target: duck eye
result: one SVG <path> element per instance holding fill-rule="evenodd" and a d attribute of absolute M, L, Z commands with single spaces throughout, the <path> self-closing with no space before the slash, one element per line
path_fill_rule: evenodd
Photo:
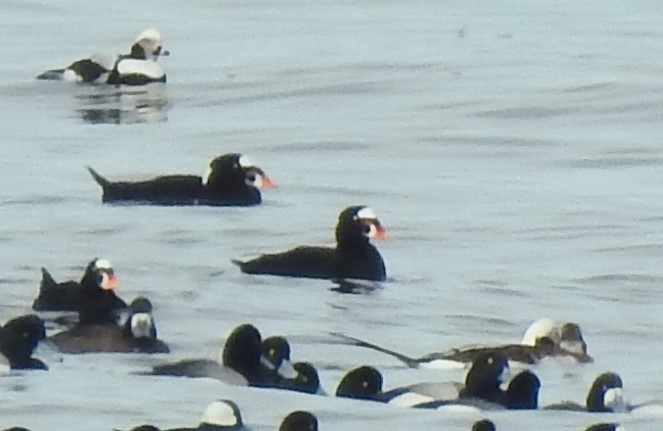
<path fill-rule="evenodd" d="M 104 279 L 104 275 L 103 274 L 99 274 L 98 276 L 97 274 L 97 284 L 100 285 L 102 284 Z"/>
<path fill-rule="evenodd" d="M 252 182 L 255 182 L 256 180 L 256 175 L 254 174 L 249 174 L 248 176 L 247 174 L 247 179 Z"/>

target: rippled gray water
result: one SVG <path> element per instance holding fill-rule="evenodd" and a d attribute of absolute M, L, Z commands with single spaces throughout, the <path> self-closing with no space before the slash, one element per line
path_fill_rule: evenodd
<path fill-rule="evenodd" d="M 421 411 L 277 391 L 230 387 L 216 381 L 141 377 L 129 374 L 170 358 L 214 357 L 230 328 L 253 321 L 265 335 L 284 334 L 293 338 L 294 358 L 314 362 L 329 393 L 347 369 L 367 362 L 383 370 L 386 387 L 424 380 L 462 380 L 463 373 L 403 369 L 393 358 L 358 348 L 324 344 L 330 331 L 340 331 L 416 355 L 469 343 L 518 342 L 529 322 L 544 316 L 580 322 L 595 363 L 586 367 L 551 361 L 535 367 L 543 382 L 541 405 L 567 399 L 582 401 L 593 377 L 603 370 L 619 371 L 634 402 L 662 398 L 660 365 L 663 229 L 663 111 L 661 3 L 656 1 L 519 2 L 463 1 L 177 1 L 109 2 L 5 0 L 0 4 L 1 63 L 0 254 L 0 321 L 28 311 L 44 265 L 59 279 L 78 277 L 86 262 L 98 255 L 111 259 L 121 279 L 124 299 L 146 294 L 155 302 L 160 336 L 172 345 L 170 356 L 99 355 L 48 357 L 51 371 L 20 374 L 0 379 L 0 426 L 23 425 L 39 430 L 105 430 L 149 423 L 169 427 L 196 423 L 208 401 L 230 397 L 239 404 L 248 425 L 272 430 L 286 412 L 306 407 L 320 416 L 322 430 L 410 429 L 466 430 L 480 415 Z M 338 211 L 355 202 L 372 205 L 393 239 L 380 245 L 391 279 L 372 295 L 338 295 L 327 282 L 241 275 L 229 260 L 301 244 L 330 244 Z M 231 151 L 243 152 L 260 164 L 281 187 L 264 193 L 264 205 L 257 208 L 170 208 L 105 206 L 84 167 L 89 164 L 112 179 L 143 178 L 162 173 L 203 173 L 209 157 Z M 162 61 L 168 73 L 168 86 L 124 91 L 34 81 L 34 75 L 95 52 L 123 52 L 138 32 L 149 25 L 159 28 L 172 55 Z M 654 430 L 660 418 L 540 412 L 487 412 L 501 430 L 579 430 L 591 423 L 615 417 L 629 429 Z"/>

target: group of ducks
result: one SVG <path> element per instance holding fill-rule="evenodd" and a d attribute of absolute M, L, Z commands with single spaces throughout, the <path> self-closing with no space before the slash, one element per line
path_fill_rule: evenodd
<path fill-rule="evenodd" d="M 446 408 L 459 405 L 470 405 L 484 410 L 503 409 L 537 409 L 541 382 L 531 370 L 524 370 L 511 379 L 506 389 L 502 389 L 509 361 L 533 364 L 548 356 L 569 356 L 580 362 L 591 362 L 579 326 L 571 322 L 561 325 L 543 319 L 531 327 L 521 344 L 464 348 L 414 358 L 344 334 L 333 334 L 349 344 L 376 350 L 396 357 L 409 367 L 428 366 L 439 361 L 454 361 L 470 365 L 463 384 L 444 385 L 425 383 L 384 390 L 382 374 L 372 366 L 361 366 L 349 371 L 337 385 L 335 396 L 423 408 Z M 6 322 L 0 330 L 0 361 L 8 369 L 47 369 L 46 364 L 32 356 L 39 342 L 48 342 L 64 353 L 112 352 L 169 353 L 169 345 L 158 339 L 151 301 L 141 296 L 128 305 L 116 295 L 117 279 L 109 260 L 95 258 L 88 264 L 80 282 L 57 283 L 47 270 L 43 269 L 39 295 L 32 305 L 35 311 L 75 311 L 78 317 L 74 322 L 56 318 L 63 330 L 47 338 L 44 321 L 36 315 L 21 316 Z M 358 204 L 341 210 L 335 230 L 336 247 L 300 246 L 283 252 L 267 254 L 247 261 L 232 260 L 244 273 L 326 279 L 346 286 L 354 280 L 386 281 L 387 273 L 383 259 L 370 239 L 388 239 L 387 232 L 371 208 Z M 252 206 L 262 203 L 261 189 L 276 187 L 263 170 L 240 153 L 228 153 L 211 160 L 205 175 L 166 175 L 138 182 L 110 181 L 89 166 L 89 173 L 102 188 L 102 202 L 164 205 Z M 233 384 L 298 391 L 313 394 L 324 394 L 315 367 L 307 362 L 290 363 L 290 345 L 284 337 L 274 336 L 263 339 L 257 328 L 248 323 L 234 329 L 227 338 L 218 361 L 194 359 L 158 365 L 144 374 L 157 375 L 217 378 Z M 98 56 L 74 62 L 64 69 L 48 70 L 37 79 L 55 79 L 96 84 L 137 85 L 166 81 L 166 75 L 157 60 L 168 53 L 163 47 L 160 32 L 148 28 L 137 37 L 128 54 L 108 57 Z M 628 410 L 621 397 L 622 380 L 615 373 L 604 373 L 597 377 L 589 392 L 585 406 L 567 403 L 544 407 L 550 409 L 572 409 L 603 412 Z M 199 426 L 190 429 L 214 429 L 241 430 L 243 425 L 239 408 L 230 400 L 218 400 L 209 406 Z M 280 431 L 317 431 L 318 421 L 310 412 L 296 411 L 285 417 L 280 426 Z M 491 420 L 481 420 L 472 425 L 472 431 L 496 430 Z M 586 431 L 615 431 L 619 425 L 605 423 L 591 426 Z M 132 431 L 155 431 L 155 427 L 143 424 Z"/>

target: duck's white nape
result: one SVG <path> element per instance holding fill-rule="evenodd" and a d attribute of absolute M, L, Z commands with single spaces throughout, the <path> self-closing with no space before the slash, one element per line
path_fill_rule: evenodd
<path fill-rule="evenodd" d="M 240 167 L 245 168 L 251 167 L 255 167 L 255 165 L 253 163 L 247 156 L 241 155 L 239 158 L 238 162 L 240 166 Z"/>
<path fill-rule="evenodd" d="M 360 219 L 363 219 L 376 220 L 377 216 L 373 209 L 369 207 L 365 207 L 357 211 L 356 217 Z"/>
<path fill-rule="evenodd" d="M 213 425 L 225 427 L 233 427 L 241 425 L 241 419 L 239 416 L 239 412 L 235 406 L 228 401 L 224 400 L 218 400 L 209 404 L 204 413 L 200 422 Z"/>
<path fill-rule="evenodd" d="M 531 324 L 525 332 L 521 344 L 533 346 L 536 344 L 536 340 L 541 337 L 546 336 L 553 338 L 554 342 L 559 337 L 552 337 L 557 331 L 557 323 L 553 320 L 549 318 L 541 318 Z"/>
<path fill-rule="evenodd" d="M 132 335 L 136 338 L 144 337 L 147 338 L 151 337 L 151 334 L 153 326 L 153 319 L 149 313 L 135 313 L 131 318 L 131 329 Z"/>
<path fill-rule="evenodd" d="M 95 263 L 95 267 L 98 269 L 103 269 L 108 270 L 112 269 L 112 265 L 110 261 L 106 259 L 98 259 Z"/>
<path fill-rule="evenodd" d="M 162 78 L 165 73 L 160 64 L 152 60 L 137 60 L 139 59 L 126 58 L 117 63 L 117 68 L 118 74 L 121 76 L 135 75 L 147 77 L 147 78 L 157 80 Z"/>
<path fill-rule="evenodd" d="M 203 185 L 207 185 L 209 181 L 209 179 L 212 173 L 212 168 L 209 164 L 204 175 L 202 178 L 202 183 Z"/>

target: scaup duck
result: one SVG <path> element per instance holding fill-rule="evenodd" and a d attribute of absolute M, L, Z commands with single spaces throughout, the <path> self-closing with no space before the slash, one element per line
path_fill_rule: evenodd
<path fill-rule="evenodd" d="M 88 166 L 89 171 L 95 180 L 103 189 L 102 201 L 108 203 L 112 202 L 163 205 L 198 205 L 221 206 L 250 206 L 260 204 L 262 200 L 259 188 L 271 188 L 276 186 L 267 176 L 262 169 L 256 166 L 247 157 L 237 153 L 229 153 L 212 159 L 204 177 L 192 175 L 174 175 L 160 176 L 149 180 L 137 182 L 111 182 Z"/>
<path fill-rule="evenodd" d="M 621 377 L 617 374 L 612 372 L 607 372 L 601 374 L 595 378 L 589 391 L 584 405 L 569 401 L 550 405 L 545 407 L 546 410 L 566 410 L 596 412 L 601 412 L 605 413 L 612 412 L 622 412 L 628 409 L 624 402 L 622 393 L 623 385 Z"/>
<path fill-rule="evenodd" d="M 95 258 L 88 263 L 80 282 L 70 281 L 58 283 L 45 268 L 42 268 L 42 278 L 37 298 L 33 301 L 32 308 L 37 311 L 80 311 L 82 307 L 81 301 L 85 300 L 95 302 L 99 301 L 99 306 L 103 308 L 110 307 L 114 314 L 122 309 L 126 308 L 126 303 L 115 295 L 114 291 L 120 286 L 111 263 L 106 259 Z M 91 316 L 83 316 L 83 320 L 89 319 L 96 320 Z"/>
<path fill-rule="evenodd" d="M 73 354 L 92 353 L 144 353 L 148 354 L 161 353 L 168 353 L 170 350 L 167 344 L 157 338 L 156 324 L 153 317 L 149 311 L 145 311 L 146 307 L 152 308 L 151 303 L 146 298 L 140 297 L 129 306 L 129 313 L 122 327 L 114 322 L 87 323 L 79 324 L 68 330 L 60 332 L 50 337 L 51 342 L 55 345 L 60 352 Z"/>
<path fill-rule="evenodd" d="M 373 239 L 386 239 L 388 235 L 371 208 L 364 206 L 351 206 L 346 208 L 340 213 L 336 229 L 336 248 L 322 247 L 300 246 L 285 252 L 272 254 L 264 254 L 257 258 L 245 262 L 232 260 L 244 273 L 327 279 L 358 279 L 378 281 L 384 281 L 386 277 L 385 265 L 379 252 L 368 240 Z"/>
<path fill-rule="evenodd" d="M 216 378 L 233 384 L 263 387 L 276 387 L 278 383 L 283 377 L 293 378 L 297 375 L 280 376 L 272 363 L 265 358 L 262 353 L 262 338 L 257 328 L 250 324 L 244 324 L 235 328 L 228 337 L 222 350 L 220 361 L 216 361 L 205 359 L 187 359 L 171 363 L 154 366 L 150 374 L 185 377 L 205 377 Z"/>
<path fill-rule="evenodd" d="M 312 364 L 305 362 L 297 362 L 292 365 L 297 374 L 295 378 L 283 378 L 278 385 L 279 388 L 306 393 L 313 394 L 325 395 L 324 391 L 321 387 L 318 372 Z"/>
<path fill-rule="evenodd" d="M 159 56 L 169 55 L 169 51 L 163 50 L 161 34 L 156 29 L 146 29 L 138 35 L 130 49 L 129 54 L 119 56 L 95 55 L 89 58 L 76 61 L 63 69 L 57 69 L 46 71 L 36 77 L 41 80 L 62 80 L 72 82 L 141 85 L 153 82 L 166 82 L 165 72 L 156 61 Z"/>
<path fill-rule="evenodd" d="M 48 369 L 45 363 L 38 359 L 31 357 L 40 342 L 46 338 L 46 332 L 43 320 L 35 315 L 26 315 L 14 318 L 5 323 L 0 330 L 0 352 L 6 359 L 11 369 L 40 369 L 44 370 Z"/>
<path fill-rule="evenodd" d="M 504 374 L 508 371 L 508 362 L 505 357 L 496 353 L 484 354 L 474 362 L 465 379 L 465 385 L 450 383 L 425 383 L 399 387 L 386 391 L 382 391 L 383 379 L 382 374 L 372 366 L 362 366 L 349 371 L 342 379 L 336 388 L 336 396 L 341 397 L 366 400 L 422 408 L 435 408 L 461 400 L 477 399 L 485 404 L 492 403 L 505 408 L 509 408 L 508 401 L 513 400 L 514 407 L 523 405 L 525 396 L 521 392 L 525 386 L 525 381 L 532 381 L 527 377 L 522 377 L 513 387 L 509 396 L 500 388 Z M 534 376 L 537 382 L 535 399 L 538 397 L 538 379 Z"/>

